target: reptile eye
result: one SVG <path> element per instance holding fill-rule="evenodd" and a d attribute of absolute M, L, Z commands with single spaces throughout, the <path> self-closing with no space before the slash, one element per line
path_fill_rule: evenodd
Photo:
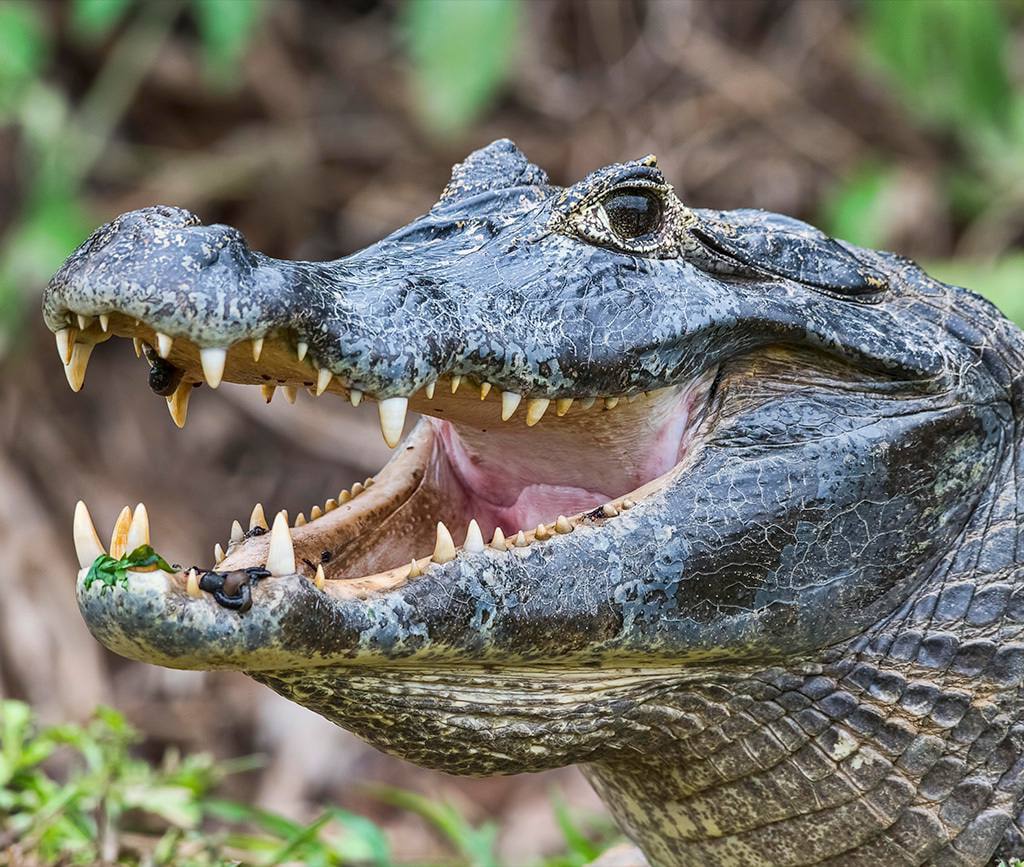
<path fill-rule="evenodd" d="M 646 189 L 621 189 L 612 192 L 602 202 L 602 206 L 607 216 L 608 222 L 613 231 L 623 240 L 632 240 L 655 232 L 661 225 L 663 214 L 661 197 Z"/>

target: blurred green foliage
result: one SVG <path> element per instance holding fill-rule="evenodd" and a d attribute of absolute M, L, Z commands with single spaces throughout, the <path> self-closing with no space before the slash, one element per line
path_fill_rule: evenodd
<path fill-rule="evenodd" d="M 135 865 L 209 865 L 248 864 L 262 867 L 297 862 L 314 867 L 341 865 L 395 866 L 388 840 L 381 829 L 369 819 L 332 806 L 310 823 L 299 823 L 275 813 L 215 797 L 215 789 L 227 776 L 259 766 L 252 758 L 220 763 L 205 754 L 183 757 L 170 750 L 157 765 L 135 757 L 131 750 L 141 742 L 138 734 L 117 711 L 101 707 L 86 725 L 40 726 L 27 705 L 14 701 L 0 702 L 0 862 L 16 846 L 20 856 L 44 864 L 88 865 L 102 862 Z M 502 867 L 494 849 L 497 829 L 493 823 L 473 824 L 450 805 L 406 790 L 379 787 L 368 792 L 379 800 L 420 816 L 459 855 L 456 863 L 473 867 Z M 581 867 L 610 843 L 614 831 L 607 822 L 585 833 L 557 799 L 555 810 L 566 841 L 565 852 L 544 861 L 541 867 Z M 59 776 L 52 767 L 66 768 Z"/>
<path fill-rule="evenodd" d="M 402 6 L 402 20 L 411 59 L 416 112 L 426 127 L 439 135 L 451 135 L 464 129 L 490 104 L 510 72 L 516 48 L 521 10 L 519 0 L 410 0 Z"/>

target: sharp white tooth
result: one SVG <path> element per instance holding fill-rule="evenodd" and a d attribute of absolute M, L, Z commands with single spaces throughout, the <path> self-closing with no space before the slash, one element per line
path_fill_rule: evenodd
<path fill-rule="evenodd" d="M 337 498 L 339 504 L 343 504 L 349 502 L 352 498 L 352 493 L 348 490 L 341 490 Z"/>
<path fill-rule="evenodd" d="M 314 505 L 310 511 L 310 519 L 315 520 L 319 519 L 323 514 L 322 508 L 318 505 Z"/>
<path fill-rule="evenodd" d="M 479 552 L 484 550 L 484 543 L 481 531 L 478 524 L 474 518 L 469 523 L 465 540 L 463 546 L 463 550 L 467 552 Z"/>
<path fill-rule="evenodd" d="M 433 562 L 441 564 L 451 561 L 456 557 L 456 549 L 451 534 L 443 522 L 438 522 L 437 526 L 435 548 L 432 557 Z"/>
<path fill-rule="evenodd" d="M 300 512 L 297 516 L 293 525 L 297 528 L 307 525 L 307 520 L 304 513 Z"/>
<path fill-rule="evenodd" d="M 524 531 L 520 530 L 516 535 L 513 540 L 514 546 L 520 548 L 528 546 L 528 541 L 526 538 Z"/>
<path fill-rule="evenodd" d="M 109 330 L 109 326 L 110 318 L 108 314 L 101 314 L 98 318 L 100 323 L 101 329 L 105 334 Z"/>
<path fill-rule="evenodd" d="M 596 397 L 589 397 L 581 400 L 581 407 L 583 410 L 587 410 L 591 408 L 595 405 L 596 401 Z"/>
<path fill-rule="evenodd" d="M 349 399 L 353 407 L 358 407 L 361 402 L 363 395 L 362 391 L 355 389 L 351 389 L 349 395 Z"/>
<path fill-rule="evenodd" d="M 326 579 L 325 572 L 322 563 L 318 563 L 314 579 L 314 584 L 316 588 L 321 590 L 324 588 Z"/>
<path fill-rule="evenodd" d="M 85 568 L 91 566 L 97 557 L 106 553 L 96 531 L 88 510 L 83 501 L 78 501 L 74 512 L 73 531 L 74 544 L 80 567 Z"/>
<path fill-rule="evenodd" d="M 296 350 L 297 359 L 300 361 L 303 361 L 308 351 L 308 345 L 305 341 L 301 341 L 297 343 Z"/>
<path fill-rule="evenodd" d="M 223 378 L 227 352 L 226 348 L 216 347 L 200 349 L 200 359 L 204 377 L 207 383 L 212 389 L 216 389 L 220 384 Z"/>
<path fill-rule="evenodd" d="M 559 515 L 555 524 L 555 531 L 560 534 L 567 534 L 573 532 L 573 526 L 564 515 Z"/>
<path fill-rule="evenodd" d="M 143 351 L 143 343 L 141 339 L 133 336 L 133 347 L 137 358 L 141 358 Z"/>
<path fill-rule="evenodd" d="M 230 544 L 236 544 L 244 539 L 244 531 L 239 521 L 235 520 L 232 523 L 230 535 Z"/>
<path fill-rule="evenodd" d="M 269 528 L 266 519 L 264 510 L 261 503 L 257 503 L 254 507 L 251 513 L 249 525 L 250 530 L 259 527 L 265 530 Z"/>
<path fill-rule="evenodd" d="M 361 493 L 365 490 L 365 486 L 362 483 L 358 482 L 353 485 L 351 490 L 353 497 Z"/>
<path fill-rule="evenodd" d="M 173 346 L 173 338 L 165 334 L 157 332 L 156 334 L 157 340 L 157 349 L 159 357 L 166 359 L 171 353 Z"/>
<path fill-rule="evenodd" d="M 83 386 L 90 356 L 94 348 L 94 344 L 77 342 L 72 345 L 70 361 L 65 366 L 65 372 L 68 383 L 74 392 L 80 391 Z"/>
<path fill-rule="evenodd" d="M 482 382 L 480 386 L 480 400 L 485 400 L 489 393 L 492 387 L 491 383 L 486 382 Z"/>
<path fill-rule="evenodd" d="M 460 375 L 453 375 L 451 379 L 450 389 L 452 394 L 455 394 L 461 384 L 463 377 Z"/>
<path fill-rule="evenodd" d="M 368 488 L 372 486 L 375 482 L 374 477 L 368 477 L 363 481 L 364 488 Z"/>
<path fill-rule="evenodd" d="M 215 565 L 220 565 L 218 564 L 225 559 L 225 553 L 220 543 L 216 543 L 214 547 L 214 561 Z"/>
<path fill-rule="evenodd" d="M 297 386 L 286 385 L 283 388 L 284 395 L 289 404 L 295 404 L 297 397 Z"/>
<path fill-rule="evenodd" d="M 80 330 L 84 331 L 89 329 L 93 321 L 93 317 L 88 315 L 78 314 L 77 316 L 77 320 Z"/>
<path fill-rule="evenodd" d="M 422 574 L 422 570 L 419 565 L 416 559 L 412 559 L 407 577 L 412 578 L 420 576 Z"/>
<path fill-rule="evenodd" d="M 110 556 L 116 559 L 121 559 L 125 554 L 127 550 L 127 539 L 129 528 L 131 524 L 132 512 L 129 506 L 124 506 L 116 520 L 112 531 L 109 548 Z"/>
<path fill-rule="evenodd" d="M 287 520 L 283 513 L 277 513 L 271 531 L 266 566 L 271 575 L 277 577 L 293 574 L 295 570 L 295 557 L 293 544 Z"/>
<path fill-rule="evenodd" d="M 127 552 L 131 552 L 141 546 L 150 544 L 150 528 L 148 512 L 144 504 L 139 502 L 133 513 L 127 537 Z"/>
<path fill-rule="evenodd" d="M 324 509 L 325 513 L 330 512 L 338 508 L 338 501 L 333 498 L 329 498 L 324 505 Z"/>
<path fill-rule="evenodd" d="M 560 417 L 564 416 L 570 409 L 574 401 L 572 398 L 563 398 L 556 400 L 556 415 Z"/>
<path fill-rule="evenodd" d="M 263 350 L 264 340 L 263 336 L 252 340 L 252 355 L 254 363 L 258 363 L 260 359 Z"/>
<path fill-rule="evenodd" d="M 527 404 L 526 425 L 530 427 L 534 426 L 543 416 L 547 410 L 551 400 L 544 398 L 536 398 L 528 400 Z"/>
<path fill-rule="evenodd" d="M 534 532 L 534 537 L 536 540 L 543 541 L 550 538 L 550 533 L 544 524 L 538 524 Z"/>
<path fill-rule="evenodd" d="M 328 368 L 322 368 L 318 371 L 316 387 L 316 395 L 319 396 L 323 394 L 329 386 L 333 377 L 333 373 Z"/>
<path fill-rule="evenodd" d="M 66 327 L 59 330 L 55 333 L 55 337 L 59 356 L 63 365 L 67 365 L 71 359 L 72 349 L 77 330 L 70 327 Z"/>
<path fill-rule="evenodd" d="M 276 391 L 276 386 L 272 384 L 261 384 L 261 392 L 265 403 L 270 404 Z"/>
<path fill-rule="evenodd" d="M 604 399 L 604 405 L 605 409 L 613 409 L 619 402 L 619 397 L 608 397 Z"/>
<path fill-rule="evenodd" d="M 613 503 L 605 503 L 602 508 L 602 512 L 604 516 L 609 518 L 617 516 L 620 513 Z"/>
<path fill-rule="evenodd" d="M 380 401 L 378 405 L 380 424 L 384 440 L 390 448 L 394 448 L 400 442 L 405 423 L 408 401 L 407 397 L 392 397 Z"/>
<path fill-rule="evenodd" d="M 498 550 L 503 551 L 507 549 L 506 539 L 500 527 L 496 527 L 491 541 L 490 546 Z"/>
<path fill-rule="evenodd" d="M 285 522 L 290 525 L 289 514 L 288 510 L 284 509 L 279 512 L 279 514 L 284 516 Z"/>
<path fill-rule="evenodd" d="M 169 411 L 173 421 L 179 429 L 184 428 L 187 418 L 188 406 L 191 393 L 193 389 L 191 384 L 183 380 L 175 390 L 175 392 L 167 398 L 167 403 Z"/>
<path fill-rule="evenodd" d="M 436 380 L 435 382 L 431 382 L 424 386 L 424 392 L 427 399 L 433 399 L 435 391 L 436 385 Z"/>
<path fill-rule="evenodd" d="M 188 596 L 194 598 L 200 598 L 202 594 L 199 584 L 199 576 L 196 569 L 192 567 L 187 574 L 186 589 Z"/>
<path fill-rule="evenodd" d="M 501 417 L 503 421 L 507 421 L 515 412 L 521 401 L 521 395 L 508 391 L 503 391 L 501 396 L 502 404 Z"/>

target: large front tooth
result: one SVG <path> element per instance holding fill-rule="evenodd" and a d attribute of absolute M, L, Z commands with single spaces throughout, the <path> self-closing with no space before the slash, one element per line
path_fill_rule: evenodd
<path fill-rule="evenodd" d="M 170 414 L 175 424 L 179 429 L 184 428 L 187 418 L 188 406 L 190 397 L 192 390 L 192 384 L 182 380 L 173 394 L 167 397 L 167 403 Z"/>
<path fill-rule="evenodd" d="M 329 386 L 334 374 L 328 368 L 321 368 L 318 373 L 317 378 L 316 391 L 316 395 L 319 396 L 323 394 Z"/>
<path fill-rule="evenodd" d="M 527 403 L 526 425 L 532 427 L 543 417 L 550 403 L 550 399 L 541 398 L 529 399 Z"/>
<path fill-rule="evenodd" d="M 150 544 L 150 528 L 147 508 L 143 503 L 139 503 L 134 511 L 128 533 L 127 542 L 127 549 L 129 553 L 141 546 Z"/>
<path fill-rule="evenodd" d="M 72 345 L 70 361 L 65 366 L 65 372 L 68 383 L 74 392 L 80 391 L 84 383 L 89 359 L 94 347 L 93 343 L 85 343 L 77 342 Z"/>
<path fill-rule="evenodd" d="M 77 330 L 71 327 L 66 327 L 59 330 L 55 333 L 55 337 L 59 355 L 62 363 L 66 365 L 71 361 L 72 349 Z"/>
<path fill-rule="evenodd" d="M 157 349 L 159 357 L 166 359 L 171 353 L 173 345 L 173 338 L 165 334 L 157 332 L 156 334 L 157 340 Z"/>
<path fill-rule="evenodd" d="M 113 528 L 109 548 L 110 556 L 116 559 L 121 559 L 127 551 L 128 535 L 132 517 L 132 512 L 129 506 L 125 506 L 118 515 Z"/>
<path fill-rule="evenodd" d="M 218 347 L 200 349 L 200 359 L 203 371 L 204 377 L 211 388 L 216 389 L 222 381 L 226 361 L 227 349 Z"/>
<path fill-rule="evenodd" d="M 407 397 L 393 397 L 379 401 L 378 407 L 381 429 L 385 441 L 389 447 L 394 448 L 400 442 L 405 423 L 408 401 Z"/>
<path fill-rule="evenodd" d="M 74 512 L 73 529 L 74 544 L 80 567 L 85 568 L 92 565 L 96 558 L 106 553 L 100 540 L 88 510 L 83 501 L 78 501 Z"/>
<path fill-rule="evenodd" d="M 250 530 L 258 527 L 264 530 L 268 529 L 268 525 L 266 519 L 264 510 L 261 503 L 257 503 L 254 507 L 251 513 L 249 526 Z"/>
<path fill-rule="evenodd" d="M 293 574 L 296 568 L 293 544 L 287 519 L 283 512 L 279 512 L 275 518 L 270 534 L 269 548 L 266 563 L 266 567 L 272 576 L 277 577 Z"/>
<path fill-rule="evenodd" d="M 484 544 L 482 534 L 476 519 L 472 519 L 468 525 L 467 534 L 463 546 L 464 551 L 469 552 L 479 552 L 484 550 Z"/>
<path fill-rule="evenodd" d="M 263 350 L 264 340 L 263 336 L 252 340 L 252 355 L 254 363 L 258 363 L 260 359 Z"/>
<path fill-rule="evenodd" d="M 452 560 L 456 557 L 456 549 L 451 534 L 443 522 L 438 522 L 437 526 L 435 548 L 432 557 L 433 562 L 441 564 L 446 563 Z"/>
<path fill-rule="evenodd" d="M 503 421 L 507 421 L 515 412 L 521 401 L 521 395 L 508 391 L 503 391 L 501 396 L 502 404 L 501 417 Z"/>
<path fill-rule="evenodd" d="M 574 400 L 573 398 L 562 398 L 557 400 L 556 401 L 556 414 L 558 417 L 562 417 L 568 412 L 572 405 Z"/>

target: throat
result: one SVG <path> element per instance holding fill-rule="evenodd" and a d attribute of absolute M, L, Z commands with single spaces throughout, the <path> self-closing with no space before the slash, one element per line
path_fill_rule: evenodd
<path fill-rule="evenodd" d="M 565 515 L 588 511 L 635 489 L 670 470 L 685 456 L 691 437 L 696 400 L 694 388 L 672 388 L 648 395 L 629 405 L 616 407 L 614 412 L 598 412 L 524 430 L 520 425 L 481 427 L 435 418 L 430 418 L 451 473 L 451 480 L 470 514 L 490 533 L 496 526 L 508 533 Z"/>

